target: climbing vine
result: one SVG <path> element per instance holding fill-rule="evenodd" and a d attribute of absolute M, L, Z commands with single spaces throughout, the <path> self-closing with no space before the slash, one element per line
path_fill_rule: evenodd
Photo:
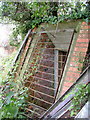
<path fill-rule="evenodd" d="M 78 92 L 76 92 L 74 98 L 72 100 L 72 106 L 70 108 L 71 113 L 70 114 L 71 117 L 77 115 L 77 114 L 83 106 L 87 101 L 89 96 L 90 96 L 90 84 L 87 85 L 81 84 L 75 87 L 79 88 L 78 89 Z"/>
<path fill-rule="evenodd" d="M 73 94 L 75 95 L 72 100 L 71 105 L 71 107 L 69 109 L 70 113 L 70 117 L 75 117 L 78 113 L 88 100 L 88 99 L 90 96 L 90 84 L 86 85 L 87 84 L 78 84 L 80 85 L 76 85 L 76 86 L 69 94 L 65 95 L 66 96 L 62 99 L 65 100 L 67 98 L 69 98 L 67 97 Z M 76 91 L 77 89 L 77 93 Z"/>

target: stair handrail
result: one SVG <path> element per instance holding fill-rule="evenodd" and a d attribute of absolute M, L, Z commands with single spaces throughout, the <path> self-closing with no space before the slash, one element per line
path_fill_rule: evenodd
<path fill-rule="evenodd" d="M 25 46 L 27 42 L 28 38 L 31 33 L 32 30 L 30 29 L 26 35 L 18 51 L 13 61 L 13 65 L 11 66 L 14 66 L 18 59 L 21 53 L 21 52 Z"/>

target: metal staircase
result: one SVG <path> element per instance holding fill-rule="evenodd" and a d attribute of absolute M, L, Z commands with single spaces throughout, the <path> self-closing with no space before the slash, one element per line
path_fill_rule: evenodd
<path fill-rule="evenodd" d="M 65 114 L 69 111 L 69 109 L 71 106 L 72 100 L 75 95 L 75 93 L 78 92 L 78 89 L 75 89 L 76 86 L 77 85 L 82 84 L 86 84 L 86 85 L 90 84 L 90 74 L 89 76 L 90 72 L 90 64 L 83 72 L 77 80 L 66 92 L 66 93 L 63 94 L 59 99 L 59 100 L 54 103 L 50 108 L 50 109 L 47 110 L 44 114 L 44 116 L 43 114 L 40 120 L 50 120 L 54 119 L 57 120 L 64 117 L 62 117 L 63 115 L 65 118 Z M 67 95 L 69 96 L 67 98 L 63 100 L 63 98 Z M 72 92 L 74 88 L 75 90 L 75 92 L 73 95 Z"/>
<path fill-rule="evenodd" d="M 65 30 L 61 30 L 61 32 L 65 32 L 65 31 L 70 33 L 70 38 L 68 42 L 63 42 L 60 40 L 56 41 L 54 37 L 54 42 L 49 36 L 48 32 L 41 28 L 39 30 L 37 29 L 34 31 L 29 30 L 18 52 L 14 61 L 14 66 L 17 62 L 18 64 L 17 70 L 15 76 L 16 81 L 18 79 L 23 82 L 24 86 L 28 87 L 28 94 L 27 107 L 25 107 L 25 111 L 26 111 L 24 115 L 28 117 L 29 118 L 36 119 L 40 119 L 42 115 L 43 114 L 52 106 L 55 100 L 56 91 L 61 78 L 68 55 L 71 44 L 71 42 L 73 38 L 74 30 L 69 30 L 71 31 Z M 57 44 L 63 45 L 67 46 L 67 51 L 60 50 L 60 48 L 57 48 Z M 51 33 L 54 32 L 56 31 L 51 31 Z M 40 31 L 42 32 L 39 32 Z"/>

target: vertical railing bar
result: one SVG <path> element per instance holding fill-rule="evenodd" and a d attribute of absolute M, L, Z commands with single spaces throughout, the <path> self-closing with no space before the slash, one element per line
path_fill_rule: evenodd
<path fill-rule="evenodd" d="M 68 55 L 70 51 L 73 39 L 75 30 L 74 29 L 72 36 L 68 50 L 65 60 L 65 64 L 63 65 L 61 77 L 60 79 L 61 79 L 62 79 L 63 73 L 65 66 L 68 56 Z M 60 80 L 59 81 L 59 82 L 56 93 L 54 102 L 55 102 L 59 88 L 60 84 Z"/>
<path fill-rule="evenodd" d="M 40 120 L 44 120 L 42 119 L 47 115 L 60 103 L 66 94 L 67 96 L 68 92 L 69 94 L 70 92 L 75 86 L 76 85 L 77 85 L 80 80 L 86 73 L 86 71 L 87 73 L 89 69 L 90 71 L 90 64 L 82 73 L 78 79 L 76 81 L 64 94 L 56 101 L 55 102 L 46 112 L 42 115 Z M 86 81 L 86 85 L 90 83 L 90 79 L 87 84 L 87 82 Z"/>
<path fill-rule="evenodd" d="M 29 49 L 33 39 L 33 37 L 32 37 L 30 42 L 29 45 L 29 46 L 26 52 L 24 59 L 22 63 L 21 69 L 22 71 L 22 68 L 26 59 Z"/>
<path fill-rule="evenodd" d="M 55 54 L 54 59 L 54 75 L 53 73 L 54 77 L 54 86 L 55 90 L 54 94 L 55 96 L 58 85 L 58 75 L 59 77 L 58 70 L 58 60 L 59 62 L 58 58 L 59 60 L 58 56 L 59 52 L 58 54 L 58 50 L 54 50 L 54 56 Z"/>

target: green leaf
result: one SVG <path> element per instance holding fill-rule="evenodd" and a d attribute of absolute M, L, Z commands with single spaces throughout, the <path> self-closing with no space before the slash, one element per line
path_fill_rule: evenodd
<path fill-rule="evenodd" d="M 18 113 L 18 107 L 16 105 L 10 104 L 7 108 L 7 113 L 11 113 L 9 114 L 13 117 L 16 117 Z"/>
<path fill-rule="evenodd" d="M 87 88 L 88 86 L 88 93 L 90 96 L 90 84 L 88 84 Z"/>
<path fill-rule="evenodd" d="M 15 92 L 11 91 L 6 95 L 6 102 L 8 105 L 11 101 L 12 95 L 13 97 L 14 93 Z"/>
<path fill-rule="evenodd" d="M 14 94 L 14 93 L 15 92 L 11 91 L 7 94 L 7 98 L 11 98 Z"/>
<path fill-rule="evenodd" d="M 4 115 L 4 111 L 1 111 L 0 109 L 0 120 L 1 120 Z"/>

